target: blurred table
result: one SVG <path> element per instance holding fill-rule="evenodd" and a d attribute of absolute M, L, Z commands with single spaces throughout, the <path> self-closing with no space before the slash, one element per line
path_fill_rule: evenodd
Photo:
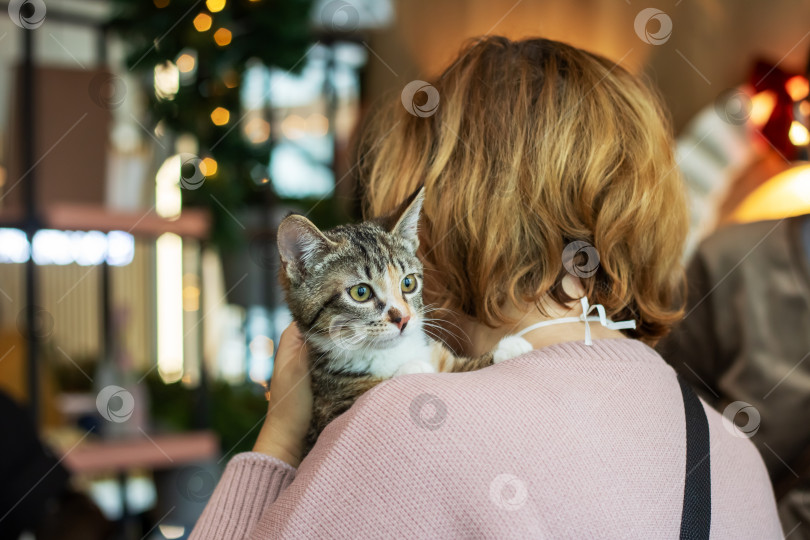
<path fill-rule="evenodd" d="M 87 441 L 80 444 L 64 456 L 64 464 L 72 473 L 98 473 L 121 472 L 137 469 L 160 469 L 178 467 L 193 463 L 214 459 L 219 455 L 219 442 L 217 437 L 212 431 L 199 431 L 179 434 L 153 435 L 142 435 L 129 438 Z"/>

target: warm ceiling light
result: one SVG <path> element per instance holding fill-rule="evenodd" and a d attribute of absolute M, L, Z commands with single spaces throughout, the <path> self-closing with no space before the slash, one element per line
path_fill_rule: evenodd
<path fill-rule="evenodd" d="M 158 8 L 161 9 L 166 7 L 170 4 L 169 0 L 153 0 L 154 5 Z"/>
<path fill-rule="evenodd" d="M 807 97 L 810 85 L 805 77 L 799 75 L 792 77 L 786 82 L 785 87 L 788 93 L 794 102 L 799 101 Z"/>
<path fill-rule="evenodd" d="M 231 42 L 232 36 L 231 32 L 225 28 L 219 28 L 214 34 L 214 39 L 218 46 L 226 46 Z"/>
<path fill-rule="evenodd" d="M 210 116 L 213 123 L 218 126 L 223 126 L 229 122 L 230 114 L 228 110 L 222 107 L 217 107 L 211 114 Z"/>
<path fill-rule="evenodd" d="M 194 69 L 195 65 L 195 60 L 193 56 L 189 54 L 185 53 L 178 57 L 175 63 L 180 72 L 186 73 L 190 72 Z"/>
<path fill-rule="evenodd" d="M 210 157 L 205 157 L 200 163 L 200 172 L 202 172 L 204 176 L 208 177 L 216 174 L 218 167 L 217 161 Z"/>
<path fill-rule="evenodd" d="M 810 133 L 807 128 L 801 123 L 797 121 L 793 121 L 789 131 L 789 137 L 792 144 L 796 146 L 807 146 L 810 142 Z"/>
<path fill-rule="evenodd" d="M 212 25 L 212 20 L 211 16 L 205 13 L 199 13 L 193 21 L 194 26 L 198 32 L 204 32 L 210 29 Z"/>
<path fill-rule="evenodd" d="M 746 197 L 744 201 L 736 208 L 732 215 L 732 221 L 745 223 L 749 222 L 781 219 L 787 217 L 807 214 L 810 210 L 810 165 L 804 164 L 784 171 L 763 183 Z"/>
<path fill-rule="evenodd" d="M 209 10 L 214 13 L 221 11 L 225 6 L 227 0 L 206 0 L 206 5 Z"/>
<path fill-rule="evenodd" d="M 772 113 L 776 103 L 776 96 L 773 91 L 767 90 L 756 94 L 751 99 L 751 103 L 750 120 L 754 126 L 760 128 L 766 124 Z"/>

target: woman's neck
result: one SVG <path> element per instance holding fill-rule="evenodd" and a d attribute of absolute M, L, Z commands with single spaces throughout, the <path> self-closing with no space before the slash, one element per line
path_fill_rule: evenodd
<path fill-rule="evenodd" d="M 566 317 L 575 317 L 582 314 L 582 308 L 579 300 L 563 306 L 546 298 L 539 306 L 509 306 L 504 309 L 504 315 L 516 322 L 495 328 L 490 327 L 473 320 L 460 321 L 460 326 L 467 338 L 462 345 L 466 356 L 477 356 L 493 349 L 502 338 L 516 333 L 536 323 Z M 536 349 L 568 341 L 580 341 L 585 339 L 585 322 L 571 322 L 542 327 L 527 332 L 523 337 Z M 608 329 L 597 323 L 591 322 L 590 327 L 592 339 L 603 339 L 626 338 L 619 330 Z M 585 293 L 577 281 L 563 281 L 566 292 L 573 298 L 579 298 Z"/>

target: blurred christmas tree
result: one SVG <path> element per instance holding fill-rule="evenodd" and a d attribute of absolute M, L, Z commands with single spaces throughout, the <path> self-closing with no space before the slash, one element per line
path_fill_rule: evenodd
<path fill-rule="evenodd" d="M 128 48 L 127 68 L 142 74 L 150 86 L 148 93 L 151 126 L 178 136 L 191 135 L 198 141 L 198 152 L 191 157 L 184 154 L 182 170 L 183 204 L 209 207 L 214 218 L 213 239 L 219 245 L 227 245 L 241 238 L 237 223 L 228 215 L 248 205 L 267 203 L 273 196 L 268 167 L 273 140 L 266 111 L 245 109 L 241 88 L 246 69 L 255 64 L 287 70 L 298 68 L 312 40 L 309 26 L 310 0 L 114 0 L 116 14 L 110 24 L 111 30 L 123 38 Z"/>

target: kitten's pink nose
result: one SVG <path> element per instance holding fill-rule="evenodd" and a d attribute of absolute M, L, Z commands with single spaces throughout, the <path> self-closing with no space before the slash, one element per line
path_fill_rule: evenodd
<path fill-rule="evenodd" d="M 409 320 L 410 320 L 410 316 L 405 316 L 392 321 L 393 322 L 397 325 L 400 330 L 400 332 L 404 331 L 405 328 Z"/>
<path fill-rule="evenodd" d="M 403 316 L 397 309 L 393 308 L 388 311 L 389 320 L 393 323 L 399 328 L 400 332 L 404 331 L 407 324 L 411 317 L 409 316 Z"/>

